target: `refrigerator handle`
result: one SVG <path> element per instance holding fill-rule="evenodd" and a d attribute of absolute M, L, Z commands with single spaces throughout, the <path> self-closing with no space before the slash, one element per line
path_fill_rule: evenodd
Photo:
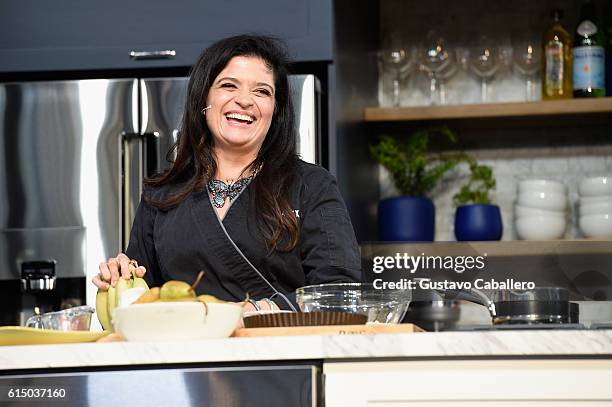
<path fill-rule="evenodd" d="M 143 183 L 145 176 L 152 176 L 157 170 L 158 165 L 157 161 L 159 145 L 159 135 L 157 132 L 149 133 L 132 133 L 124 132 L 121 135 L 122 149 L 122 168 L 120 184 L 122 185 L 121 192 L 121 201 L 122 247 L 125 251 L 128 245 L 132 223 L 138 206 L 143 189 Z"/>

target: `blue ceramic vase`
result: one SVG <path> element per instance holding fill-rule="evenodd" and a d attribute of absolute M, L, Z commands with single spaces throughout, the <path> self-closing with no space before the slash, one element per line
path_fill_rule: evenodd
<path fill-rule="evenodd" d="M 503 229 L 500 210 L 497 205 L 485 204 L 472 204 L 458 207 L 456 211 L 455 222 L 455 236 L 458 241 L 491 241 L 500 240 L 502 235 Z"/>
<path fill-rule="evenodd" d="M 380 200 L 378 207 L 378 215 L 379 237 L 380 241 L 402 241 L 421 242 L 434 240 L 435 220 L 435 208 L 433 203 L 430 198 L 422 197 L 401 196 Z"/>

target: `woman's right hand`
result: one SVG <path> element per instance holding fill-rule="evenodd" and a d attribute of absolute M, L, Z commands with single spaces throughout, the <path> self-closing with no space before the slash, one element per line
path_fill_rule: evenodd
<path fill-rule="evenodd" d="M 92 281 L 94 285 L 103 290 L 107 290 L 111 285 L 114 287 L 119 279 L 120 278 L 128 279 L 132 277 L 129 267 L 130 260 L 124 253 L 119 253 L 115 258 L 111 258 L 106 262 L 101 262 L 99 266 L 99 273 L 93 277 Z M 142 265 L 136 268 L 136 276 L 142 278 L 146 272 L 146 270 Z"/>

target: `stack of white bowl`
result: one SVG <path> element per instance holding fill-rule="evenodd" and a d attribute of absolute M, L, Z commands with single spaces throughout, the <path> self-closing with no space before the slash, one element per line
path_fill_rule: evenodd
<path fill-rule="evenodd" d="M 566 185 L 561 182 L 545 179 L 528 179 L 518 182 L 518 193 L 515 208 L 515 229 L 519 238 L 523 240 L 540 240 L 559 239 L 564 236 L 567 225 L 567 218 L 568 198 Z"/>
<path fill-rule="evenodd" d="M 590 238 L 605 238 L 612 237 L 612 175 L 602 176 L 586 178 L 581 181 L 579 185 L 579 227 L 583 235 Z"/>

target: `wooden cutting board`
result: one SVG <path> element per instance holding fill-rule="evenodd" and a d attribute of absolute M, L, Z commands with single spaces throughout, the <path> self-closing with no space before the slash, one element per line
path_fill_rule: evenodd
<path fill-rule="evenodd" d="M 422 332 L 424 330 L 413 324 L 371 324 L 369 325 L 340 325 L 318 326 L 279 327 L 267 328 L 245 328 L 237 329 L 232 336 L 237 337 L 279 336 L 327 335 L 385 334 L 392 333 L 407 333 Z"/>

